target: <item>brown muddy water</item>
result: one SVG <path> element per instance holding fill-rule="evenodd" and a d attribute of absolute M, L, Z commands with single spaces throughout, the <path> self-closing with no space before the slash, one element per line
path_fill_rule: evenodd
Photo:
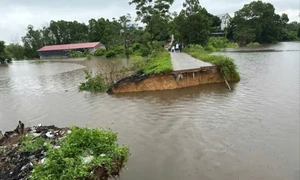
<path fill-rule="evenodd" d="M 265 51 L 242 52 L 247 49 L 239 49 L 221 53 L 233 58 L 239 69 L 241 76 L 241 82 L 231 85 L 235 88 L 233 92 L 228 91 L 225 84 L 204 85 L 190 88 L 167 91 L 136 93 L 118 95 L 94 94 L 77 91 L 78 82 L 84 81 L 83 62 L 49 62 L 38 64 L 28 61 L 15 62 L 7 66 L 0 66 L 0 131 L 12 130 L 20 119 L 29 126 L 38 124 L 64 126 L 110 127 L 119 134 L 119 141 L 129 146 L 132 154 L 129 160 L 127 169 L 121 175 L 121 180 L 194 180 L 243 179 L 299 180 L 299 174 L 299 65 L 300 43 L 279 43 L 278 44 L 260 47 Z M 102 66 L 105 60 L 94 60 L 89 63 L 89 67 Z"/>

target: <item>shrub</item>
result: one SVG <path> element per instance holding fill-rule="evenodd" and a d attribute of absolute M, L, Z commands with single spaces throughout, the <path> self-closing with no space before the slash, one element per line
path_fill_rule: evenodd
<path fill-rule="evenodd" d="M 86 54 L 80 51 L 71 50 L 70 52 L 69 50 L 68 57 L 72 58 L 76 58 L 85 57 L 86 55 Z"/>
<path fill-rule="evenodd" d="M 249 47 L 253 47 L 260 46 L 260 43 L 256 42 L 252 42 L 247 45 Z"/>
<path fill-rule="evenodd" d="M 115 51 L 111 50 L 110 50 L 106 52 L 105 57 L 107 58 L 111 58 L 116 56 L 117 55 Z"/>
<path fill-rule="evenodd" d="M 22 140 L 22 143 L 19 150 L 21 152 L 31 152 L 29 153 L 35 152 L 35 151 L 40 149 L 44 144 L 46 142 L 45 139 L 44 139 L 40 137 L 36 139 L 35 140 L 33 135 L 26 135 L 28 136 L 23 136 L 21 142 Z"/>
<path fill-rule="evenodd" d="M 133 66 L 133 71 L 134 69 L 135 73 L 141 72 L 143 69 L 143 68 L 146 64 L 146 59 L 141 56 L 134 56 L 132 57 L 131 58 L 131 62 Z"/>
<path fill-rule="evenodd" d="M 214 52 L 218 50 L 212 45 L 207 45 L 204 47 L 205 51 L 212 52 Z"/>
<path fill-rule="evenodd" d="M 91 60 L 92 57 L 91 54 L 87 54 L 86 57 L 87 60 Z"/>
<path fill-rule="evenodd" d="M 238 48 L 240 46 L 236 43 L 229 42 L 226 46 L 226 48 Z"/>
<path fill-rule="evenodd" d="M 165 50 L 164 50 L 160 52 L 155 53 L 157 54 L 152 54 L 152 55 L 148 61 L 147 61 L 145 66 L 142 69 L 142 70 L 144 73 L 145 74 L 153 74 L 151 73 L 158 74 L 172 71 L 173 69 L 172 65 L 171 60 L 170 54 Z"/>
<path fill-rule="evenodd" d="M 109 87 L 110 86 L 106 83 L 101 75 L 97 75 L 93 77 L 92 78 L 92 73 L 87 69 L 84 70 L 86 77 L 85 75 L 86 82 L 84 82 L 80 83 L 79 89 L 82 90 L 94 92 L 105 92 Z"/>
<path fill-rule="evenodd" d="M 209 55 L 208 53 L 199 51 L 195 51 L 195 49 L 186 48 L 183 50 L 192 56 L 203 61 L 211 63 L 220 67 L 220 71 L 222 76 L 227 80 L 231 81 L 232 80 L 240 80 L 240 76 L 238 72 L 237 73 L 237 68 L 232 59 L 228 57 L 224 56 L 214 55 Z"/>
<path fill-rule="evenodd" d="M 129 156 L 129 151 L 127 147 L 118 145 L 117 142 L 118 138 L 116 133 L 114 133 L 110 130 L 97 129 L 79 128 L 71 128 L 72 132 L 58 142 L 60 149 L 55 149 L 48 146 L 49 150 L 46 153 L 46 158 L 44 162 L 35 166 L 30 177 L 33 180 L 56 179 L 60 180 L 69 179 L 86 179 L 101 178 L 99 177 L 93 177 L 94 173 L 96 174 L 97 169 L 103 171 L 103 175 L 107 171 L 109 175 L 113 175 L 121 169 L 127 161 Z"/>
<path fill-rule="evenodd" d="M 104 56 L 106 52 L 106 49 L 98 49 L 94 52 L 94 56 Z"/>

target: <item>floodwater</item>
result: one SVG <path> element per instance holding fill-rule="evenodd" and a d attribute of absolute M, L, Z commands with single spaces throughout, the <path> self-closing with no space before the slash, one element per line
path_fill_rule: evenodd
<path fill-rule="evenodd" d="M 49 62 L 38 64 L 28 61 L 15 62 L 7 66 L 0 66 L 0 130 L 13 130 L 19 120 L 30 126 L 38 124 L 64 126 L 110 127 L 119 134 L 119 141 L 129 146 L 132 155 L 129 159 L 127 169 L 121 173 L 121 180 L 213 180 L 224 179 L 233 180 L 242 179 L 299 180 L 299 162 L 299 65 L 300 43 L 281 43 L 260 47 L 263 51 L 257 52 L 252 49 L 229 50 L 222 53 L 233 58 L 241 75 L 241 82 L 233 84 L 234 92 L 227 91 L 225 84 L 202 85 L 197 87 L 165 91 L 125 94 L 119 95 L 95 94 L 77 91 L 78 83 L 84 80 L 83 63 Z M 102 61 L 94 60 L 91 66 L 101 66 Z"/>

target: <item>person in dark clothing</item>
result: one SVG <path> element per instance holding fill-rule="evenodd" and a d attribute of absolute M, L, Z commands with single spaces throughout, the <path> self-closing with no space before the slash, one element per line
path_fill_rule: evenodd
<path fill-rule="evenodd" d="M 179 46 L 179 51 L 181 54 L 182 50 L 182 43 L 180 43 Z"/>

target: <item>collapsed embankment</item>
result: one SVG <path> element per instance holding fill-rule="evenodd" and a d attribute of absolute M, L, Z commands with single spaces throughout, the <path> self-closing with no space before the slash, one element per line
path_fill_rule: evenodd
<path fill-rule="evenodd" d="M 195 86 L 202 84 L 218 83 L 225 82 L 224 78 L 220 74 L 218 66 L 210 66 L 208 67 L 203 67 L 196 69 L 183 70 L 179 71 L 175 71 L 168 73 L 163 74 L 141 75 L 136 75 L 125 78 L 116 83 L 113 87 L 108 90 L 108 93 L 113 94 L 119 93 L 136 92 L 149 91 L 166 90 L 182 88 L 186 87 Z"/>

